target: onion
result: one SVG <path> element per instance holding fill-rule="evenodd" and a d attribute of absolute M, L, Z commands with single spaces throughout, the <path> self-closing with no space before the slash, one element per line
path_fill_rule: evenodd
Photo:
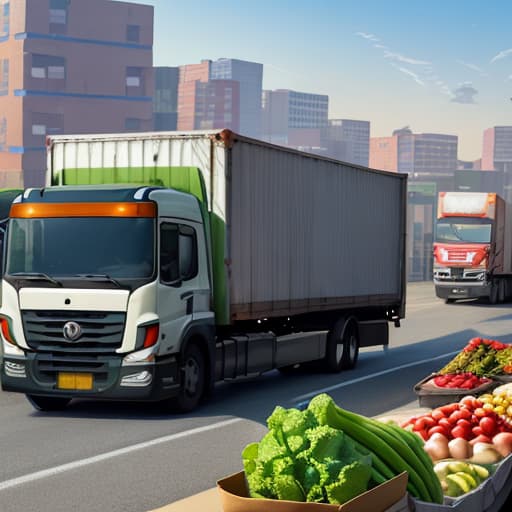
<path fill-rule="evenodd" d="M 496 449 L 503 457 L 507 457 L 512 451 L 512 433 L 502 432 L 495 435 L 492 440 L 493 444 Z"/>
<path fill-rule="evenodd" d="M 491 464 L 497 462 L 503 458 L 493 444 L 485 443 L 475 443 L 473 446 L 473 455 L 470 461 L 474 463 L 481 464 Z"/>
<path fill-rule="evenodd" d="M 443 434 L 439 433 L 434 433 L 430 438 L 424 445 L 424 449 L 433 461 L 444 459 L 450 457 L 450 451 L 448 447 L 448 440 Z"/>
<path fill-rule="evenodd" d="M 473 455 L 473 451 L 472 446 L 468 441 L 462 438 L 456 438 L 451 440 L 448 444 L 448 446 L 451 457 L 461 460 L 468 459 Z"/>

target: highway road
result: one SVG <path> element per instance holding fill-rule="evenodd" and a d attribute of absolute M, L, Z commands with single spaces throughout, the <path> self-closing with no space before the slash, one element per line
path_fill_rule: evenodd
<path fill-rule="evenodd" d="M 311 373 L 283 376 L 276 371 L 248 381 L 219 385 L 212 400 L 195 413 L 183 416 L 170 415 L 155 405 L 76 401 L 63 413 L 37 413 L 22 395 L 0 392 L 0 512 L 145 512 L 214 486 L 217 479 L 241 469 L 240 452 L 246 444 L 259 439 L 265 431 L 265 419 L 277 404 L 288 407 L 304 402 L 318 392 L 328 391 L 341 406 L 372 417 L 399 407 L 417 407 L 414 384 L 443 365 L 472 337 L 478 335 L 512 343 L 512 311 L 510 305 L 493 305 L 470 301 L 447 305 L 435 298 L 431 283 L 414 283 L 409 285 L 407 315 L 400 329 L 390 328 L 391 340 L 389 349 L 363 349 L 356 369 L 338 374 Z"/>

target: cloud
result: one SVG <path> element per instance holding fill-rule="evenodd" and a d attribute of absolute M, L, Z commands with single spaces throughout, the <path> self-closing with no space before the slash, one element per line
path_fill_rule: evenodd
<path fill-rule="evenodd" d="M 401 72 L 412 78 L 416 83 L 422 86 L 425 86 L 425 83 L 421 80 L 417 74 L 410 70 L 401 66 L 393 65 L 393 66 Z"/>
<path fill-rule="evenodd" d="M 402 62 L 413 65 L 431 65 L 431 62 L 419 60 L 407 57 L 401 54 L 393 52 L 387 51 L 384 52 L 384 57 L 387 59 L 396 60 L 394 61 Z"/>
<path fill-rule="evenodd" d="M 465 62 L 461 60 L 457 60 L 458 63 L 478 73 L 482 76 L 489 76 L 481 68 L 474 64 Z"/>
<path fill-rule="evenodd" d="M 379 42 L 380 40 L 378 37 L 373 34 L 362 32 L 358 32 L 355 34 L 365 39 L 375 42 Z"/>
<path fill-rule="evenodd" d="M 383 45 L 379 43 L 373 45 L 374 47 L 379 49 L 383 49 L 387 50 L 388 49 L 387 46 Z"/>
<path fill-rule="evenodd" d="M 510 55 L 512 55 L 512 48 L 509 49 L 501 51 L 496 55 L 492 58 L 490 62 L 493 63 L 498 60 L 505 58 Z"/>
<path fill-rule="evenodd" d="M 450 101 L 463 104 L 474 104 L 477 102 L 474 100 L 474 96 L 479 93 L 473 86 L 471 82 L 466 82 L 459 85 L 453 92 L 454 97 Z"/>

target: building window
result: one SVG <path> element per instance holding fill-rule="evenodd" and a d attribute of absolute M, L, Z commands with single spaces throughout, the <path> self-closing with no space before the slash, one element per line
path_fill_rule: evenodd
<path fill-rule="evenodd" d="M 126 95 L 142 95 L 144 90 L 143 77 L 143 68 L 137 67 L 126 67 Z"/>
<path fill-rule="evenodd" d="M 136 131 L 140 130 L 141 126 L 141 120 L 137 118 L 126 118 L 125 121 L 125 130 L 132 131 Z"/>
<path fill-rule="evenodd" d="M 140 26 L 138 25 L 127 25 L 126 38 L 126 40 L 130 42 L 134 42 L 138 43 L 140 40 Z"/>
<path fill-rule="evenodd" d="M 32 143 L 35 145 L 44 143 L 44 139 L 46 135 L 51 135 L 62 134 L 64 130 L 64 118 L 62 114 L 47 113 L 39 112 L 32 112 L 31 125 L 31 134 L 33 137 Z"/>
<path fill-rule="evenodd" d="M 67 24 L 67 11 L 69 3 L 69 0 L 50 0 L 49 9 L 49 19 L 50 23 L 59 24 Z"/>
<path fill-rule="evenodd" d="M 6 147 L 7 135 L 7 121 L 6 117 L 2 117 L 4 118 L 0 118 L 0 152 L 5 151 Z"/>
<path fill-rule="evenodd" d="M 50 0 L 49 9 L 49 29 L 50 33 L 66 33 L 67 28 L 68 16 L 69 0 Z"/>
<path fill-rule="evenodd" d="M 9 33 L 9 20 L 10 8 L 9 1 L 4 2 L 0 4 L 0 36 L 7 36 Z"/>
<path fill-rule="evenodd" d="M 8 94 L 9 69 L 9 59 L 0 60 L 0 96 L 4 96 Z"/>
<path fill-rule="evenodd" d="M 38 79 L 63 80 L 66 78 L 66 63 L 65 58 L 61 57 L 33 54 L 32 58 L 31 77 Z"/>

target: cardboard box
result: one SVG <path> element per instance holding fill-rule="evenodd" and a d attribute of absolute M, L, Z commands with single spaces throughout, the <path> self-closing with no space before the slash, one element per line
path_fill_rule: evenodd
<path fill-rule="evenodd" d="M 352 512 L 392 512 L 405 511 L 409 510 L 408 501 L 406 491 L 408 476 L 406 472 L 402 473 L 394 478 L 356 497 L 343 505 L 333 505 L 327 504 L 298 502 L 282 500 L 261 499 L 249 498 L 244 472 L 240 472 L 217 481 L 223 512 Z"/>
<path fill-rule="evenodd" d="M 222 512 L 222 508 L 220 500 L 219 494 L 216 488 L 212 488 L 207 490 L 151 511 L 149 512 Z"/>

